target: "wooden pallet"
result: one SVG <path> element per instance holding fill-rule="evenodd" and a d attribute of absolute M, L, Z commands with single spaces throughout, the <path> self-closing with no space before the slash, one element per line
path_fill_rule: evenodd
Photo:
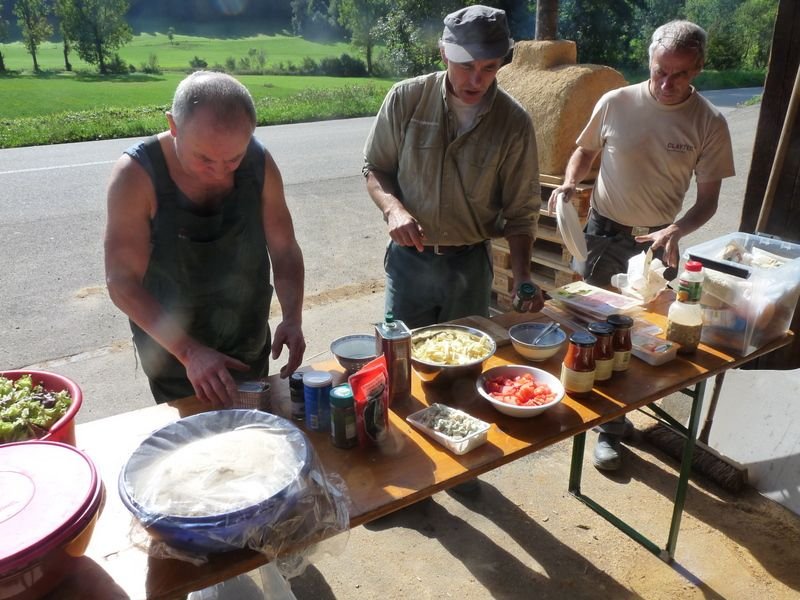
<path fill-rule="evenodd" d="M 533 245 L 531 261 L 532 280 L 546 292 L 580 279 L 580 276 L 573 272 L 570 266 L 572 256 L 564 245 L 563 240 L 558 230 L 556 216 L 547 212 L 547 201 L 553 189 L 562 183 L 563 179 L 555 176 L 540 175 L 542 199 L 536 240 Z M 514 283 L 511 269 L 510 251 L 506 240 L 501 238 L 492 241 L 492 253 L 494 273 L 492 289 L 493 307 L 501 313 L 512 309 Z M 583 225 L 588 215 L 592 183 L 584 183 L 577 186 L 577 195 L 573 202 Z"/>

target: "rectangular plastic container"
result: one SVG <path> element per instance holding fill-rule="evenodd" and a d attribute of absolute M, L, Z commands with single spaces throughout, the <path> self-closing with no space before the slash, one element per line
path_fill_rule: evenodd
<path fill-rule="evenodd" d="M 800 294 L 800 245 L 764 236 L 735 232 L 689 248 L 685 251 L 684 260 L 699 260 L 704 266 L 703 296 L 700 301 L 705 312 L 701 341 L 712 346 L 732 350 L 741 355 L 745 355 L 784 334 L 790 327 Z"/>
<path fill-rule="evenodd" d="M 475 418 L 460 410 L 440 404 L 435 404 L 409 415 L 406 419 L 409 423 L 457 455 L 462 455 L 478 447 L 487 441 L 490 424 Z M 427 425 L 426 422 L 429 415 L 438 413 L 451 416 L 456 416 L 474 421 L 477 427 L 476 431 L 464 437 L 459 438 L 447 435 Z"/>

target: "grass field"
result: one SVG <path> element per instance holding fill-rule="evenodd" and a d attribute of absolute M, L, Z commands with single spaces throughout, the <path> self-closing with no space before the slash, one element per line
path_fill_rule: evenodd
<path fill-rule="evenodd" d="M 163 114 L 170 102 L 177 84 L 191 69 L 189 62 L 196 56 L 205 60 L 211 68 L 233 58 L 236 62 L 254 51 L 265 56 L 266 68 L 300 66 L 307 57 L 315 61 L 347 55 L 361 59 L 360 53 L 345 43 L 314 42 L 280 33 L 222 37 L 191 36 L 177 33 L 171 44 L 162 25 L 139 32 L 129 44 L 119 50 L 120 58 L 138 69 L 154 55 L 162 74 L 133 73 L 122 75 L 100 76 L 96 67 L 81 61 L 73 51 L 70 56 L 73 72 L 65 72 L 61 44 L 50 42 L 41 45 L 37 57 L 42 73 L 32 72 L 32 59 L 20 42 L 0 45 L 9 74 L 0 75 L 0 148 L 146 135 L 160 131 L 164 126 Z M 290 75 L 236 75 L 248 87 L 256 102 L 260 125 L 373 115 L 394 80 Z M 701 73 L 695 84 L 700 90 L 763 85 L 764 72 L 708 72 Z M 647 77 L 646 70 L 623 73 L 628 81 L 640 81 Z"/>
<path fill-rule="evenodd" d="M 286 35 L 259 35 L 250 37 L 228 38 L 192 37 L 178 34 L 174 36 L 174 45 L 170 43 L 165 33 L 142 33 L 135 36 L 130 43 L 119 49 L 118 53 L 123 60 L 139 69 L 142 64 L 147 62 L 151 54 L 155 54 L 161 68 L 165 70 L 184 71 L 190 69 L 190 61 L 196 56 L 205 60 L 209 65 L 224 64 L 228 57 L 238 58 L 247 56 L 249 50 L 263 51 L 266 57 L 266 63 L 273 66 L 293 64 L 299 65 L 306 56 L 318 61 L 326 57 L 337 57 L 345 53 L 357 58 L 360 53 L 344 42 L 324 44 Z M 32 73 L 34 63 L 21 42 L 1 45 L 7 70 Z M 60 43 L 48 42 L 39 47 L 36 58 L 42 71 L 59 71 L 64 70 L 63 47 Z M 75 52 L 71 52 L 70 59 L 74 69 L 96 72 L 97 68 L 82 61 Z"/>
<path fill-rule="evenodd" d="M 66 112 L 94 111 L 106 108 L 132 108 L 146 106 L 168 106 L 178 83 L 186 73 L 170 72 L 159 75 L 136 74 L 104 77 L 94 74 L 61 72 L 41 75 L 37 77 L 23 75 L 0 77 L 0 119 L 14 119 L 50 115 Z M 243 75 L 237 77 L 249 90 L 257 102 L 267 98 L 282 99 L 305 91 L 324 90 L 336 90 L 353 87 L 377 86 L 387 90 L 393 81 L 375 79 L 298 76 L 273 76 Z"/>

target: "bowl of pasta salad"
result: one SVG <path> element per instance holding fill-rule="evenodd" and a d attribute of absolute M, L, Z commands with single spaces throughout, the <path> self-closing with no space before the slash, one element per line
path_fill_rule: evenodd
<path fill-rule="evenodd" d="M 411 363 L 413 369 L 423 383 L 436 384 L 451 383 L 457 379 L 470 378 L 475 379 L 482 372 L 485 361 L 495 354 L 496 344 L 493 338 L 481 330 L 469 326 L 441 324 L 412 329 L 411 335 Z"/>

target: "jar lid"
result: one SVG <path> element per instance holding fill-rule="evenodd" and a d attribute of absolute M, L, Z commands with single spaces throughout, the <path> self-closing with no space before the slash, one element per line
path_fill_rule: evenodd
<path fill-rule="evenodd" d="M 0 506 L 0 563 L 3 573 L 20 569 L 74 538 L 89 524 L 102 502 L 102 482 L 91 459 L 76 448 L 62 443 L 43 441 L 28 441 L 0 445 L 0 487 L 3 491 L 3 500 Z"/>
<path fill-rule="evenodd" d="M 615 327 L 625 328 L 629 328 L 633 326 L 633 318 L 629 316 L 620 314 L 612 314 L 607 317 L 607 322 Z"/>
<path fill-rule="evenodd" d="M 703 266 L 701 261 L 690 260 L 685 263 L 685 268 L 687 271 L 696 272 L 702 271 Z"/>
<path fill-rule="evenodd" d="M 304 373 L 300 371 L 296 371 L 291 374 L 290 379 L 290 387 L 301 387 L 304 380 Z"/>
<path fill-rule="evenodd" d="M 332 383 L 332 377 L 329 372 L 319 371 L 308 371 L 303 376 L 303 384 L 308 387 L 324 387 Z"/>
<path fill-rule="evenodd" d="M 614 326 L 606 322 L 591 322 L 587 327 L 590 333 L 597 335 L 612 335 L 614 331 Z"/>
<path fill-rule="evenodd" d="M 570 342 L 576 344 L 580 346 L 589 346 L 593 345 L 597 342 L 597 338 L 593 335 L 587 332 L 581 331 L 575 331 L 570 337 Z"/>
<path fill-rule="evenodd" d="M 347 383 L 343 383 L 332 388 L 329 395 L 331 405 L 342 408 L 347 408 L 353 405 L 354 400 L 351 386 Z"/>

